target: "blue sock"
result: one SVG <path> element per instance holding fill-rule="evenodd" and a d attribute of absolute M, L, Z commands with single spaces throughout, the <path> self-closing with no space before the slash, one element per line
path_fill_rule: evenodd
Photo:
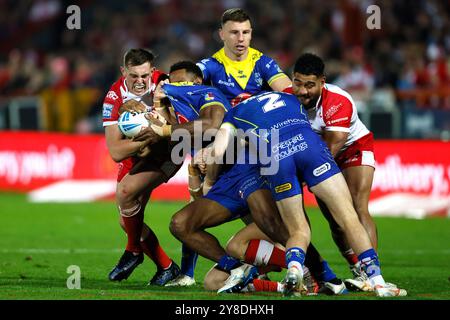
<path fill-rule="evenodd" d="M 223 270 L 225 271 L 229 271 L 237 267 L 241 264 L 239 260 L 226 254 L 225 255 L 221 257 L 218 263 L 218 267 Z"/>
<path fill-rule="evenodd" d="M 318 280 L 321 281 L 328 282 L 338 277 L 336 275 L 329 266 L 326 260 L 323 260 L 321 263 L 322 269 L 320 277 Z"/>
<path fill-rule="evenodd" d="M 181 269 L 181 273 L 193 278 L 194 276 L 194 272 L 196 264 L 198 258 L 198 254 L 194 251 L 193 251 L 183 244 L 182 247 L 182 252 Z"/>
<path fill-rule="evenodd" d="M 367 250 L 362 253 L 358 256 L 358 260 L 360 261 L 361 265 L 361 267 L 370 279 L 371 278 L 378 275 L 381 275 L 380 263 L 379 262 L 378 256 L 374 249 L 372 249 L 374 248 Z"/>
<path fill-rule="evenodd" d="M 291 247 L 293 248 L 289 248 L 286 252 L 286 265 L 288 269 L 293 266 L 295 266 L 299 269 L 302 270 L 303 264 L 304 266 L 305 257 L 305 253 L 301 248 L 297 247 Z"/>

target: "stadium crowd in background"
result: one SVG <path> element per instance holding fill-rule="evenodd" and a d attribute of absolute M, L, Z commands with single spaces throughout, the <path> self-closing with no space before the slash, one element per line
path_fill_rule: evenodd
<path fill-rule="evenodd" d="M 217 17 L 228 7 L 242 7 L 254 16 L 253 46 L 275 59 L 286 72 L 290 70 L 297 55 L 305 51 L 318 53 L 327 62 L 328 82 L 335 83 L 362 101 L 369 99 L 375 88 L 404 89 L 403 97 L 413 97 L 421 107 L 432 107 L 446 110 L 450 109 L 449 82 L 450 35 L 446 32 L 450 26 L 450 3 L 438 0 L 416 1 L 413 7 L 408 1 L 357 1 L 351 0 L 316 2 L 297 0 L 278 1 L 234 0 L 209 1 L 137 0 L 130 3 L 116 0 L 108 1 L 80 0 L 81 16 L 81 30 L 69 30 L 66 26 L 66 9 L 71 3 L 62 0 L 14 1 L 0 1 L 0 27 L 3 31 L 0 36 L 0 94 L 4 97 L 23 95 L 42 95 L 47 111 L 46 129 L 74 132 L 101 131 L 101 95 L 120 73 L 116 63 L 129 47 L 149 47 L 156 53 L 158 65 L 165 71 L 175 61 L 186 59 L 197 61 L 217 51 L 222 45 L 217 33 Z M 366 29 L 367 7 L 373 3 L 381 7 L 381 30 Z M 424 94 L 408 95 L 409 89 L 424 88 Z M 52 118 L 66 114 L 66 120 L 52 122 Z M 434 88 L 434 97 L 426 94 L 427 88 Z M 79 121 L 91 116 L 92 122 Z"/>

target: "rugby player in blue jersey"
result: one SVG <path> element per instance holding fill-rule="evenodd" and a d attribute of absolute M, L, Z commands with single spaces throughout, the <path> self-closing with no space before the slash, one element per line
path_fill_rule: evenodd
<path fill-rule="evenodd" d="M 249 133 L 249 143 L 257 152 L 262 173 L 266 175 L 282 219 L 288 231 L 288 240 L 286 244 L 286 263 L 288 270 L 285 277 L 284 295 L 297 295 L 303 283 L 303 267 L 307 248 L 310 241 L 310 229 L 302 207 L 302 181 L 306 182 L 311 191 L 326 204 L 337 223 L 342 229 L 351 246 L 357 255 L 362 269 L 368 276 L 377 296 L 384 297 L 403 296 L 407 294 L 405 290 L 386 285 L 382 275 L 378 256 L 373 248 L 367 232 L 361 224 L 352 203 L 351 195 L 344 178 L 325 143 L 312 129 L 305 111 L 295 96 L 278 92 L 268 92 L 249 98 L 228 112 L 215 139 L 212 155 L 220 160 L 239 128 Z M 262 162 L 261 150 L 270 155 L 270 162 Z"/>
<path fill-rule="evenodd" d="M 291 81 L 274 60 L 250 46 L 252 35 L 252 29 L 251 20 L 248 14 L 240 8 L 233 8 L 225 11 L 222 16 L 219 35 L 224 44 L 223 48 L 214 54 L 209 58 L 201 60 L 198 64 L 203 73 L 204 83 L 212 85 L 222 91 L 233 106 L 251 96 L 265 90 L 283 91 L 292 85 Z"/>
<path fill-rule="evenodd" d="M 274 215 L 277 209 L 265 182 L 260 176 L 257 166 L 248 165 L 245 161 L 241 161 L 243 165 L 238 164 L 228 168 L 206 196 L 185 207 L 172 218 L 171 231 L 183 244 L 204 256 L 218 263 L 217 268 L 226 272 L 230 271 L 241 265 L 238 259 L 233 258 L 227 255 L 214 236 L 204 231 L 205 228 L 224 223 L 247 214 L 251 212 L 254 219 L 265 231 L 275 241 L 285 244 L 287 239 L 287 231 L 284 226 L 279 215 Z M 172 66 L 169 74 L 170 82 L 160 86 L 162 93 L 157 88 L 155 98 L 168 98 L 170 102 L 169 108 L 162 106 L 160 101 L 155 101 L 156 109 L 173 123 L 178 122 L 178 128 L 193 128 L 192 123 L 201 119 L 198 114 L 205 108 L 217 104 L 224 106 L 224 110 L 229 109 L 228 103 L 215 88 L 199 85 L 201 81 L 201 72 L 195 64 L 188 62 L 181 62 Z M 333 272 L 319 260 L 315 268 L 317 278 L 326 276 L 323 281 L 327 282 L 336 278 Z M 151 131 L 159 132 L 159 135 L 168 137 L 170 124 L 166 124 L 159 127 L 153 124 Z M 205 185 L 212 186 L 212 181 L 205 180 Z M 227 278 L 228 274 L 223 273 L 217 277 Z M 316 249 L 311 248 L 311 253 Z M 335 294 L 342 290 L 338 290 Z"/>
<path fill-rule="evenodd" d="M 196 64 L 202 69 L 204 84 L 210 84 L 219 89 L 233 106 L 251 96 L 260 92 L 264 89 L 282 91 L 287 88 L 291 88 L 292 84 L 289 78 L 273 59 L 250 47 L 252 32 L 251 20 L 247 13 L 239 8 L 225 10 L 222 16 L 219 34 L 224 46 L 210 58 L 204 59 Z M 194 273 L 197 258 L 197 254 L 183 245 L 183 256 L 181 264 L 181 273 L 178 277 L 167 284 L 167 286 L 187 286 L 195 284 Z M 194 165 L 189 165 L 190 187 L 191 200 L 201 197 L 200 180 L 200 172 L 198 167 Z"/>

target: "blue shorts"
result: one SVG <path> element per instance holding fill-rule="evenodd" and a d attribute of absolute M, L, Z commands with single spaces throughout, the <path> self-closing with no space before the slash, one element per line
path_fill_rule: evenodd
<path fill-rule="evenodd" d="M 308 127 L 301 127 L 299 129 L 281 133 L 279 137 L 279 143 L 270 146 L 271 154 L 271 160 L 278 162 L 278 169 L 275 174 L 266 176 L 273 195 L 276 201 L 277 201 L 303 193 L 301 183 L 304 181 L 310 188 L 340 172 L 340 170 L 334 160 L 327 146 L 320 136 L 315 133 Z"/>
<path fill-rule="evenodd" d="M 254 192 L 260 189 L 270 190 L 266 179 L 260 175 L 260 170 L 258 166 L 252 165 L 238 164 L 233 166 L 230 170 L 222 174 L 204 198 L 212 200 L 227 208 L 232 214 L 230 221 L 241 217 L 249 213 L 247 198 Z"/>

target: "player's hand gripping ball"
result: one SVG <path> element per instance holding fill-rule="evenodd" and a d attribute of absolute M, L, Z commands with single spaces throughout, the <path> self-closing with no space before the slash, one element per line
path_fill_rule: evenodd
<path fill-rule="evenodd" d="M 133 99 L 130 99 L 121 105 L 119 109 L 119 114 L 121 114 L 128 111 L 129 112 L 136 112 L 140 113 L 142 112 L 146 112 L 147 110 L 146 106 L 140 102 Z"/>

